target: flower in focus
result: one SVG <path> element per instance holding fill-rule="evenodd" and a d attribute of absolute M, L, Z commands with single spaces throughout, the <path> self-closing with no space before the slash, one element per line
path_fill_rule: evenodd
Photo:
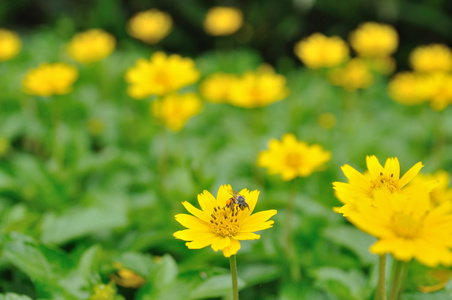
<path fill-rule="evenodd" d="M 430 44 L 432 45 L 421 46 L 417 47 L 410 53 L 409 60 L 412 67 L 415 71 L 428 73 L 431 72 L 448 72 L 452 71 L 452 52 L 450 48 L 445 45 L 441 44 Z"/>
<path fill-rule="evenodd" d="M 2 28 L 0 28 L 0 62 L 3 61 L 9 60 L 16 56 L 19 52 L 20 51 L 22 46 L 21 41 L 18 34 L 12 31 Z"/>
<path fill-rule="evenodd" d="M 373 80 L 373 76 L 372 74 L 364 62 L 359 59 L 355 58 L 348 62 L 345 66 L 330 71 L 330 80 L 334 86 L 335 85 L 340 86 L 349 91 L 354 91 L 358 89 L 364 89 L 368 87 L 372 84 Z"/>
<path fill-rule="evenodd" d="M 188 93 L 183 95 L 172 94 L 156 100 L 151 105 L 151 112 L 155 117 L 163 122 L 166 127 L 175 132 L 180 131 L 185 125 L 189 119 L 200 112 L 202 108 L 202 102 L 196 93 Z"/>
<path fill-rule="evenodd" d="M 289 91 L 286 85 L 286 80 L 284 76 L 274 73 L 273 71 L 265 70 L 266 71 L 247 72 L 241 77 L 236 79 L 230 84 L 229 91 L 229 103 L 238 107 L 251 108 L 263 107 L 275 102 L 279 101 L 287 97 L 289 93 Z"/>
<path fill-rule="evenodd" d="M 349 58 L 349 49 L 344 40 L 337 36 L 327 37 L 320 33 L 315 33 L 310 36 L 300 41 L 295 45 L 294 52 L 303 63 L 310 69 L 316 69 L 326 67 L 328 68 L 337 66 L 345 61 Z"/>
<path fill-rule="evenodd" d="M 257 165 L 268 169 L 268 174 L 281 174 L 281 178 L 286 181 L 291 180 L 297 177 L 306 177 L 323 167 L 325 163 L 331 159 L 331 153 L 322 149 L 320 145 L 315 144 L 310 146 L 306 143 L 301 141 L 297 141 L 296 137 L 293 134 L 287 133 L 282 138 L 281 142 L 275 139 L 271 139 L 269 142 L 269 150 L 263 151 L 260 153 L 257 161 Z"/>
<path fill-rule="evenodd" d="M 243 22 L 243 17 L 242 13 L 238 8 L 232 7 L 212 7 L 207 13 L 204 22 L 204 28 L 206 32 L 210 35 L 215 36 L 225 36 L 230 35 L 234 33 L 242 26 Z"/>
<path fill-rule="evenodd" d="M 423 174 L 421 173 L 416 176 L 412 182 L 412 184 L 420 184 L 426 182 L 437 182 L 437 186 L 430 191 L 430 198 L 432 206 L 435 207 L 440 205 L 445 202 L 452 202 L 452 188 L 449 187 L 450 179 L 450 174 L 443 170 L 439 170 L 432 174 Z"/>
<path fill-rule="evenodd" d="M 367 22 L 362 24 L 354 31 L 350 34 L 349 39 L 352 48 L 357 52 L 359 56 L 368 57 L 388 57 L 396 51 L 398 44 L 398 35 L 396 31 L 391 25 L 381 24 L 374 22 Z"/>
<path fill-rule="evenodd" d="M 178 231 L 174 233 L 175 238 L 187 241 L 186 246 L 190 249 L 200 249 L 210 245 L 214 251 L 222 250 L 225 257 L 229 257 L 236 254 L 241 247 L 240 240 L 252 240 L 259 239 L 261 236 L 253 232 L 271 228 L 274 221 L 268 220 L 278 212 L 274 209 L 259 212 L 252 214 L 258 201 L 259 191 L 250 191 L 246 189 L 242 189 L 239 193 L 245 200 L 249 208 L 240 209 L 238 205 L 232 204 L 227 206 L 232 196 L 230 191 L 232 190 L 230 185 L 223 185 L 219 188 L 216 199 L 210 192 L 204 190 L 202 194 L 198 194 L 198 202 L 201 208 L 200 210 L 187 202 L 182 202 L 183 206 L 193 215 L 183 214 L 177 214 L 174 219 L 188 229 Z"/>
<path fill-rule="evenodd" d="M 46 96 L 67 94 L 71 92 L 73 83 L 78 79 L 78 70 L 74 67 L 61 62 L 53 63 L 54 64 L 44 63 L 34 69 L 32 69 L 27 72 L 23 81 L 22 82 L 24 92 L 31 95 Z"/>
<path fill-rule="evenodd" d="M 200 72 L 196 69 L 194 61 L 190 58 L 183 58 L 177 54 L 173 54 L 168 56 L 163 52 L 156 52 L 151 56 L 150 60 L 140 59 L 137 61 L 135 66 L 128 69 L 125 75 L 125 79 L 130 85 L 127 91 L 132 98 L 139 99 L 143 99 L 152 95 L 156 95 L 161 96 L 177 90 L 191 84 L 195 83 L 200 78 Z"/>
<path fill-rule="evenodd" d="M 99 61 L 110 55 L 113 51 L 115 47 L 116 43 L 114 36 L 100 29 L 90 29 L 90 30 L 76 34 L 69 43 L 67 47 L 67 52 L 78 62 L 82 63 L 87 64 Z"/>
<path fill-rule="evenodd" d="M 94 289 L 93 293 L 89 299 L 90 300 L 114 300 L 116 295 L 116 291 L 114 287 L 110 284 L 106 285 L 107 284 L 99 284 L 94 287 Z"/>
<path fill-rule="evenodd" d="M 121 263 L 117 262 L 116 261 L 113 265 L 117 270 L 117 275 L 115 274 L 112 275 L 111 278 L 117 285 L 129 288 L 138 288 L 142 286 L 145 282 L 145 280 L 142 276 L 135 272 L 131 270 L 124 267 Z"/>
<path fill-rule="evenodd" d="M 203 97 L 208 101 L 214 103 L 222 103 L 226 102 L 229 97 L 229 92 L 231 84 L 236 78 L 236 76 L 230 74 L 216 73 L 206 78 L 200 85 L 200 92 Z"/>
<path fill-rule="evenodd" d="M 400 261 L 409 261 L 413 258 L 426 266 L 434 267 L 439 264 L 448 265 L 452 264 L 452 219 L 450 212 L 452 208 L 452 202 L 446 202 L 435 208 L 431 207 L 429 201 L 429 191 L 425 189 L 418 189 L 417 193 L 407 194 L 399 191 L 393 192 L 386 188 L 374 190 L 374 197 L 375 205 L 368 205 L 363 202 L 357 202 L 359 213 L 350 215 L 347 219 L 357 227 L 363 231 L 378 238 L 377 242 L 371 246 L 370 252 L 380 255 L 388 253 L 392 254 L 394 258 Z"/>
<path fill-rule="evenodd" d="M 160 11 L 156 9 L 153 9 L 141 12 L 134 15 L 129 21 L 127 26 L 127 30 L 130 36 L 150 44 L 154 44 L 158 42 L 169 34 L 171 30 L 172 26 L 172 20 L 171 16 L 164 12 Z"/>

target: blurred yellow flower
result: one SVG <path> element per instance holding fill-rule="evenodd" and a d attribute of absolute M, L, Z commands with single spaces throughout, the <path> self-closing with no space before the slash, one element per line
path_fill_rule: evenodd
<path fill-rule="evenodd" d="M 115 288 L 110 284 L 106 285 L 107 284 L 99 284 L 94 287 L 94 289 L 93 293 L 89 299 L 90 300 L 115 300 L 116 292 Z"/>
<path fill-rule="evenodd" d="M 236 79 L 235 75 L 220 73 L 214 73 L 206 78 L 200 85 L 200 92 L 204 99 L 210 102 L 215 103 L 225 103 L 229 99 L 229 95 L 230 87 L 232 83 Z"/>
<path fill-rule="evenodd" d="M 416 105 L 421 103 L 427 101 L 428 93 L 423 80 L 426 77 L 416 73 L 408 72 L 402 72 L 395 75 L 391 80 L 388 85 L 388 92 L 390 97 L 394 100 L 402 104 L 409 105 Z"/>
<path fill-rule="evenodd" d="M 383 75 L 388 75 L 393 73 L 396 67 L 396 63 L 394 58 L 389 56 L 387 57 L 371 57 L 361 58 L 362 61 L 367 65 L 369 69 Z"/>
<path fill-rule="evenodd" d="M 398 35 L 396 31 L 391 25 L 381 24 L 374 22 L 365 22 L 367 23 L 360 24 L 358 28 L 350 34 L 349 39 L 352 48 L 356 51 L 359 56 L 368 57 L 388 57 L 396 51 L 398 44 Z"/>
<path fill-rule="evenodd" d="M 137 61 L 135 66 L 128 69 L 125 75 L 125 79 L 130 85 L 127 91 L 132 98 L 139 99 L 143 99 L 153 95 L 161 96 L 167 94 L 194 83 L 200 78 L 200 72 L 196 69 L 194 61 L 190 58 L 183 58 L 177 54 L 173 54 L 168 56 L 163 52 L 156 52 L 151 56 L 150 60 L 140 59 Z"/>
<path fill-rule="evenodd" d="M 160 11 L 156 9 L 151 9 L 146 11 L 140 12 L 134 15 L 129 21 L 127 26 L 127 30 L 130 36 L 150 44 L 154 44 L 158 42 L 169 34 L 172 28 L 172 19 L 170 15 L 164 12 Z"/>
<path fill-rule="evenodd" d="M 188 229 L 175 232 L 174 237 L 182 240 L 187 241 L 186 246 L 190 249 L 200 249 L 210 245 L 214 251 L 222 250 L 225 257 L 229 257 L 236 254 L 241 247 L 240 240 L 252 240 L 259 239 L 260 235 L 253 233 L 265 229 L 272 228 L 274 221 L 268 220 L 278 212 L 274 209 L 259 212 L 252 214 L 258 201 L 259 191 L 250 191 L 246 189 L 242 189 L 239 193 L 245 200 L 249 206 L 242 209 L 236 204 L 228 204 L 233 196 L 230 191 L 232 190 L 230 185 L 223 185 L 219 188 L 216 199 L 210 192 L 204 190 L 202 194 L 198 194 L 198 200 L 201 210 L 195 207 L 187 201 L 182 202 L 183 206 L 193 215 L 183 214 L 177 214 L 174 219 Z"/>
<path fill-rule="evenodd" d="M 321 146 L 316 144 L 309 146 L 306 142 L 298 141 L 293 134 L 287 133 L 282 138 L 281 142 L 275 139 L 271 139 L 269 142 L 269 150 L 261 151 L 256 164 L 260 167 L 267 168 L 269 174 L 280 174 L 282 179 L 286 181 L 291 180 L 297 177 L 306 177 L 310 175 L 314 172 L 323 168 L 325 163 L 331 159 L 331 152 L 323 150 Z"/>
<path fill-rule="evenodd" d="M 176 132 L 181 130 L 185 125 L 189 119 L 195 115 L 199 114 L 202 108 L 202 102 L 196 93 L 188 93 L 187 94 L 181 95 L 173 94 L 165 96 L 164 98 L 155 100 L 151 105 L 151 112 L 156 118 L 163 122 L 164 125 L 171 130 Z"/>
<path fill-rule="evenodd" d="M 0 28 L 0 62 L 3 61 L 9 60 L 16 56 L 20 51 L 22 46 L 21 41 L 18 34 L 12 31 L 2 28 Z"/>
<path fill-rule="evenodd" d="M 410 53 L 409 60 L 412 67 L 415 71 L 420 72 L 448 72 L 452 71 L 452 52 L 450 48 L 445 45 L 441 44 L 430 44 L 432 45 L 421 46 L 417 47 Z"/>
<path fill-rule="evenodd" d="M 266 71 L 247 72 L 241 77 L 236 79 L 230 84 L 229 91 L 229 103 L 238 107 L 251 108 L 263 107 L 287 97 L 289 93 L 289 91 L 286 85 L 286 80 L 284 76 L 275 73 L 269 70 L 264 70 Z"/>
<path fill-rule="evenodd" d="M 243 22 L 243 17 L 242 13 L 238 8 L 232 7 L 214 7 L 209 9 L 206 15 L 204 22 L 204 28 L 206 32 L 210 35 L 215 36 L 225 36 L 230 35 L 234 33 L 242 26 Z"/>
<path fill-rule="evenodd" d="M 349 49 L 344 40 L 337 36 L 327 37 L 320 33 L 315 33 L 310 36 L 296 43 L 294 50 L 295 53 L 298 57 L 308 68 L 315 69 L 326 67 L 334 67 L 346 61 L 349 57 Z"/>
<path fill-rule="evenodd" d="M 418 174 L 412 182 L 414 184 L 421 184 L 425 182 L 437 182 L 437 187 L 433 188 L 430 194 L 430 198 L 432 206 L 436 207 L 447 201 L 450 202 L 452 201 L 452 188 L 449 187 L 450 179 L 450 174 L 443 170 L 439 170 L 432 174 L 421 174 L 423 173 Z"/>
<path fill-rule="evenodd" d="M 346 65 L 342 67 L 336 69 L 332 69 L 329 74 L 330 81 L 334 85 L 340 86 L 349 91 L 354 91 L 358 89 L 363 89 L 367 88 L 372 84 L 373 80 L 373 76 L 369 69 L 363 61 L 359 59 L 355 58 L 349 61 L 348 61 Z"/>
<path fill-rule="evenodd" d="M 85 64 L 87 64 L 99 61 L 110 55 L 113 51 L 115 47 L 116 43 L 114 36 L 100 29 L 91 29 L 84 32 L 79 33 L 74 36 L 69 43 L 67 47 L 67 52 L 78 62 Z"/>
<path fill-rule="evenodd" d="M 423 90 L 426 94 L 427 100 L 429 100 L 432 108 L 438 111 L 442 110 L 452 103 L 452 75 L 443 73 L 432 73 L 424 76 L 423 86 Z"/>
<path fill-rule="evenodd" d="M 135 272 L 131 270 L 124 267 L 121 263 L 117 262 L 116 262 L 112 264 L 117 270 L 117 275 L 115 274 L 112 275 L 111 278 L 117 285 L 129 288 L 135 288 L 135 289 L 140 287 L 145 283 L 145 279 L 142 276 Z"/>
<path fill-rule="evenodd" d="M 24 79 L 22 82 L 24 92 L 28 94 L 41 96 L 62 95 L 71 92 L 73 83 L 78 79 L 78 70 L 74 67 L 61 62 L 51 64 L 47 63 L 43 63 L 34 69 L 30 69 L 26 74 Z"/>
<path fill-rule="evenodd" d="M 378 238 L 377 242 L 369 248 L 371 252 L 380 255 L 388 253 L 392 254 L 394 258 L 400 261 L 409 261 L 413 258 L 426 266 L 434 267 L 439 264 L 452 265 L 452 216 L 450 212 L 452 208 L 452 202 L 446 202 L 435 208 L 431 207 L 429 201 L 429 193 L 427 189 L 420 189 L 415 193 L 408 194 L 397 191 L 393 193 L 386 188 L 374 190 L 374 205 L 368 205 L 364 202 L 356 202 L 359 213 L 348 216 L 348 220 L 361 230 Z"/>

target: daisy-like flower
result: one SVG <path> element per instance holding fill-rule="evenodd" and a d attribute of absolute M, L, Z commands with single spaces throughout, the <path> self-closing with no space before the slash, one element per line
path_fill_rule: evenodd
<path fill-rule="evenodd" d="M 232 7 L 212 7 L 207 13 L 204 22 L 204 28 L 206 32 L 210 35 L 215 36 L 225 36 L 230 35 L 234 33 L 239 30 L 243 23 L 243 16 L 242 12 L 238 8 Z"/>
<path fill-rule="evenodd" d="M 99 61 L 110 55 L 113 51 L 115 47 L 116 43 L 114 36 L 100 29 L 92 29 L 87 31 L 76 34 L 69 43 L 67 47 L 67 52 L 78 62 L 85 64 L 87 64 Z"/>
<path fill-rule="evenodd" d="M 398 45 L 398 36 L 396 31 L 391 25 L 381 24 L 374 22 L 367 22 L 360 25 L 356 30 L 351 33 L 349 38 L 351 46 L 360 56 L 369 57 L 386 57 L 394 53 Z"/>
<path fill-rule="evenodd" d="M 424 102 L 428 100 L 428 96 L 429 92 L 426 88 L 425 79 L 426 76 L 411 72 L 402 72 L 396 74 L 391 80 L 388 85 L 388 92 L 390 97 L 394 100 L 402 104 L 407 105 L 416 105 Z"/>
<path fill-rule="evenodd" d="M 127 31 L 131 36 L 144 42 L 150 44 L 154 44 L 158 42 L 169 34 L 172 28 L 172 19 L 170 15 L 166 13 L 156 9 L 151 9 L 149 10 L 140 12 L 134 15 L 129 21 L 127 25 Z"/>
<path fill-rule="evenodd" d="M 330 80 L 333 85 L 341 86 L 348 91 L 354 91 L 358 89 L 363 89 L 367 88 L 372 84 L 373 80 L 373 76 L 369 69 L 363 61 L 359 59 L 355 58 L 347 62 L 347 64 L 343 67 L 331 70 L 329 76 L 330 74 Z"/>
<path fill-rule="evenodd" d="M 22 44 L 18 34 L 12 31 L 2 28 L 0 28 L 0 62 L 3 61 L 9 60 L 16 56 L 20 51 L 22 46 Z"/>
<path fill-rule="evenodd" d="M 199 88 L 202 95 L 206 100 L 212 103 L 222 103 L 226 102 L 229 97 L 230 87 L 236 78 L 236 76 L 231 74 L 218 73 L 214 73 L 206 78 L 201 84 Z"/>
<path fill-rule="evenodd" d="M 369 248 L 371 252 L 380 255 L 388 253 L 392 254 L 394 258 L 400 261 L 409 261 L 413 258 L 426 266 L 434 267 L 439 264 L 452 265 L 452 216 L 450 212 L 452 205 L 450 201 L 446 202 L 432 209 L 429 202 L 429 191 L 425 186 L 415 194 L 409 194 L 401 192 L 392 192 L 386 188 L 374 190 L 374 200 L 379 205 L 367 205 L 363 203 L 357 203 L 359 214 L 349 215 L 348 220 L 361 230 L 378 238 L 377 242 Z"/>
<path fill-rule="evenodd" d="M 315 144 L 311 145 L 301 141 L 297 141 L 296 137 L 292 134 L 288 133 L 283 136 L 281 141 L 272 138 L 269 143 L 269 150 L 263 151 L 260 153 L 257 161 L 257 165 L 268 169 L 269 174 L 281 174 L 281 178 L 286 181 L 291 180 L 297 177 L 306 177 L 323 167 L 325 163 L 331 159 L 331 153 L 322 149 L 320 145 Z"/>
<path fill-rule="evenodd" d="M 150 60 L 140 59 L 137 61 L 135 66 L 128 69 L 125 75 L 125 79 L 130 85 L 127 90 L 128 94 L 133 98 L 138 99 L 143 99 L 153 95 L 161 96 L 177 90 L 194 83 L 200 78 L 200 72 L 196 69 L 194 61 L 190 58 L 183 58 L 177 54 L 173 54 L 168 56 L 163 52 L 156 52 L 151 56 Z"/>
<path fill-rule="evenodd" d="M 60 95 L 67 94 L 72 90 L 72 86 L 78 77 L 78 70 L 74 67 L 61 62 L 53 63 L 54 64 L 43 63 L 37 68 L 29 70 L 26 74 L 24 79 L 22 82 L 24 92 L 31 95 L 45 96 Z"/>
<path fill-rule="evenodd" d="M 427 73 L 432 72 L 450 72 L 452 69 L 452 52 L 450 48 L 445 45 L 441 44 L 432 44 L 430 45 L 420 46 L 416 48 L 411 52 L 409 57 L 410 63 L 413 69 L 418 72 L 423 72 Z"/>
<path fill-rule="evenodd" d="M 187 241 L 186 246 L 190 249 L 200 249 L 210 245 L 214 251 L 222 250 L 225 257 L 229 257 L 236 254 L 240 247 L 240 240 L 252 240 L 259 239 L 261 236 L 253 232 L 271 228 L 274 221 L 268 220 L 278 212 L 275 210 L 268 210 L 259 212 L 252 214 L 256 206 L 259 194 L 259 190 L 251 191 L 244 189 L 239 192 L 249 206 L 242 209 L 237 204 L 229 204 L 232 196 L 230 185 L 223 185 L 219 188 L 216 199 L 210 192 L 206 191 L 198 195 L 198 202 L 201 208 L 200 210 L 187 202 L 182 202 L 183 206 L 193 215 L 183 214 L 176 214 L 175 219 L 187 229 L 175 232 L 174 235 L 177 239 Z"/>

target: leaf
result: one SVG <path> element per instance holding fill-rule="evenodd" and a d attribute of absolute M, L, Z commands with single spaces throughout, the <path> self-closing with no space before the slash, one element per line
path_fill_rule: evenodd
<path fill-rule="evenodd" d="M 177 264 L 173 258 L 169 254 L 164 254 L 156 266 L 151 279 L 155 287 L 156 286 L 164 286 L 172 282 L 177 276 L 178 272 L 178 268 Z"/>
<path fill-rule="evenodd" d="M 268 282 L 280 277 L 282 271 L 280 267 L 276 265 L 260 264 L 258 265 L 254 265 L 241 267 L 239 271 L 240 273 L 240 277 L 243 279 L 247 286 L 252 286 L 261 283 Z"/>
<path fill-rule="evenodd" d="M 155 264 L 150 255 L 132 252 L 123 253 L 123 254 L 115 260 L 119 262 L 126 268 L 134 271 L 138 273 L 142 276 L 146 278 L 150 275 L 151 271 L 155 268 Z"/>
<path fill-rule="evenodd" d="M 219 275 L 208 278 L 207 280 L 200 284 L 190 293 L 189 298 L 192 299 L 200 299 L 205 298 L 220 297 L 232 294 L 232 280 L 230 274 L 226 274 L 222 275 Z M 238 286 L 239 290 L 246 286 L 245 282 L 238 277 Z"/>
<path fill-rule="evenodd" d="M 14 293 L 7 293 L 5 294 L 0 294 L 0 300 L 33 300 L 27 296 L 23 295 L 19 295 Z"/>

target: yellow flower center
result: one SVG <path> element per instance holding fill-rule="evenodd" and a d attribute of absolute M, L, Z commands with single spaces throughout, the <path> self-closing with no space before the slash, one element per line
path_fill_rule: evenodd
<path fill-rule="evenodd" d="M 238 221 L 237 217 L 239 213 L 239 207 L 235 206 L 233 211 L 230 207 L 226 207 L 220 208 L 219 206 L 214 208 L 214 212 L 211 215 L 210 225 L 210 229 L 215 233 L 223 237 L 229 236 L 230 237 L 234 236 L 239 230 Z"/>
<path fill-rule="evenodd" d="M 411 239 L 417 237 L 422 226 L 422 220 L 415 219 L 411 214 L 406 214 L 402 212 L 398 212 L 392 216 L 391 221 L 392 226 L 395 233 L 399 236 L 404 238 Z"/>
<path fill-rule="evenodd" d="M 287 153 L 285 158 L 285 162 L 287 166 L 294 168 L 297 168 L 301 166 L 302 162 L 302 158 L 300 154 L 298 153 Z"/>
<path fill-rule="evenodd" d="M 382 173 L 379 174 L 381 175 L 371 182 L 371 194 L 374 189 L 378 189 L 382 187 L 386 187 L 392 194 L 392 192 L 400 190 L 399 185 L 399 179 L 394 178 L 393 174 L 389 175 L 391 176 L 386 176 Z"/>

